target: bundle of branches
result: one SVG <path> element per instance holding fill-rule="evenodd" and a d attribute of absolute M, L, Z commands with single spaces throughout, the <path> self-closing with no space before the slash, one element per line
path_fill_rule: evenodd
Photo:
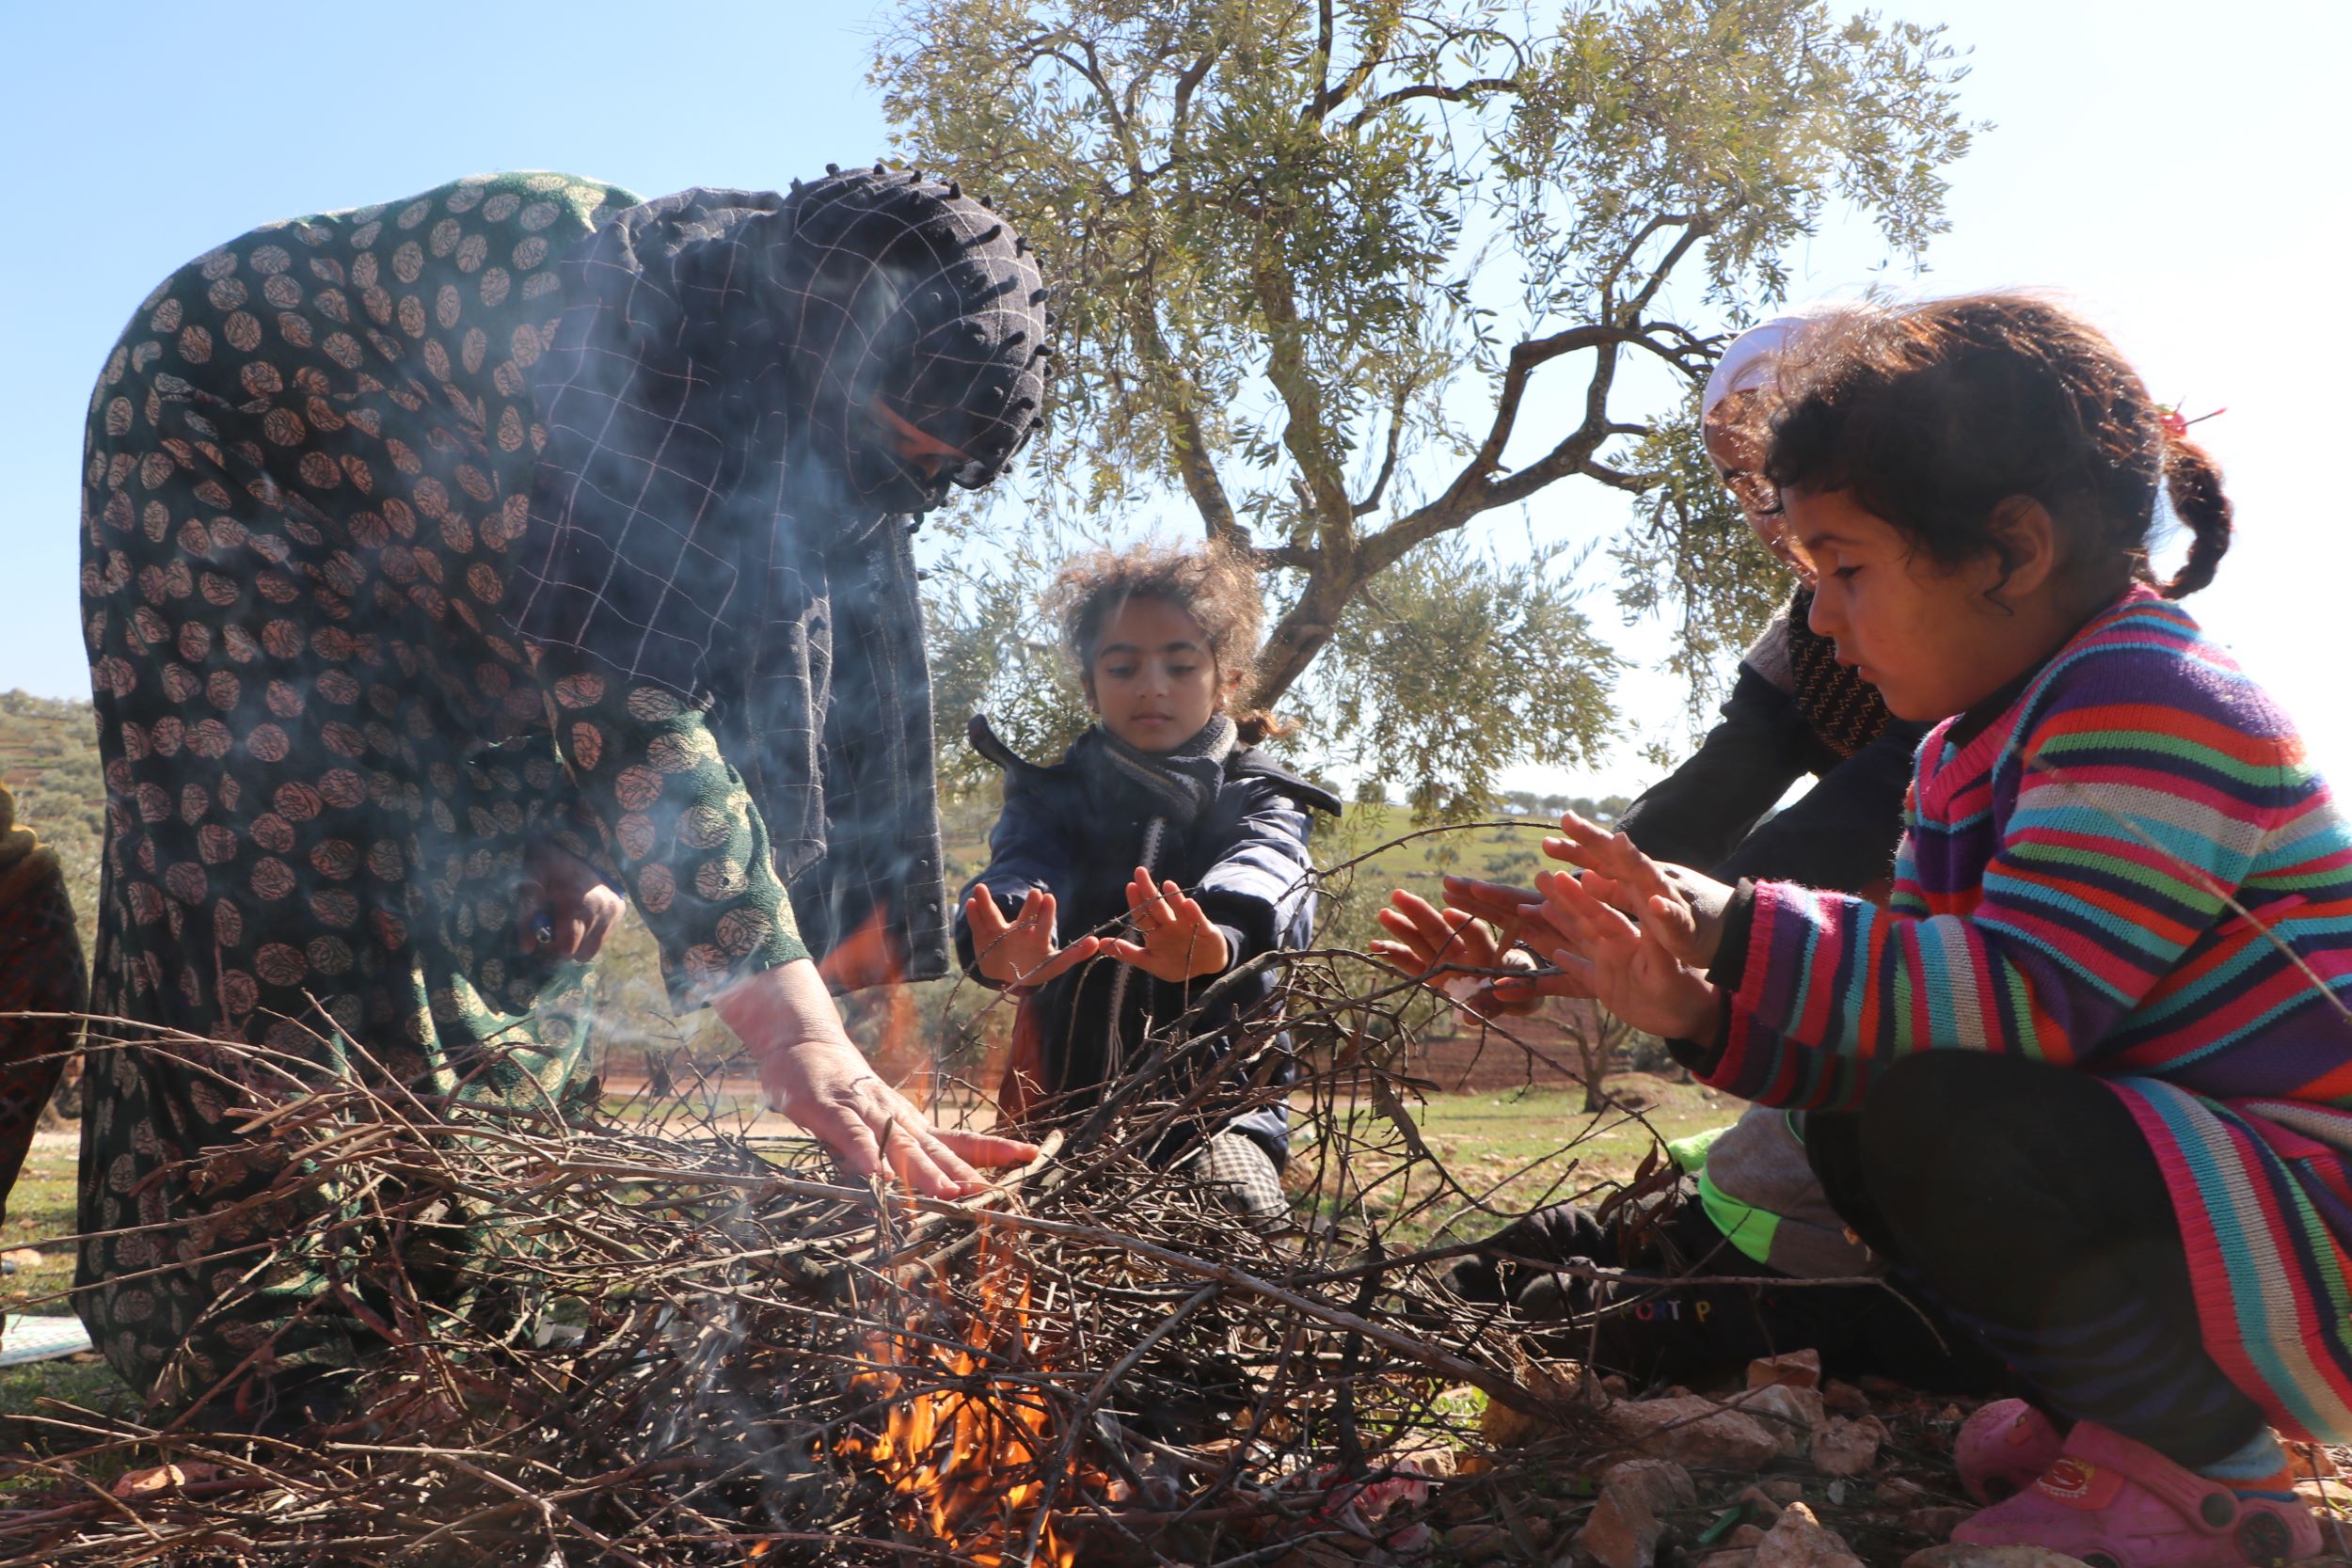
<path fill-rule="evenodd" d="M 1420 1137 L 1396 1065 L 1413 987 L 1346 954 L 1295 956 L 1287 969 L 1287 1046 L 1271 1024 L 1208 1073 L 1179 1030 L 1108 1099 L 1064 1110 L 1053 1154 L 977 1198 L 946 1203 L 846 1179 L 806 1140 L 754 1137 L 676 1087 L 659 1102 L 510 1105 L 448 1085 L 436 1096 L 365 1070 L 335 1075 L 262 1052 L 92 1025 L 99 1047 L 172 1053 L 247 1101 L 243 1140 L 180 1173 L 232 1161 L 244 1196 L 203 1226 L 256 1291 L 300 1271 L 314 1281 L 310 1306 L 366 1353 L 308 1422 L 232 1438 L 48 1403 L 0 1430 L 0 1564 L 419 1562 L 1065 1561 L 1260 1561 L 1326 1544 L 1347 1561 L 1410 1553 L 1438 1492 L 1506 1485 L 1503 1470 L 1442 1481 L 1422 1453 L 1475 1446 L 1482 1403 L 1552 1411 L 1486 1310 L 1447 1293 L 1438 1273 L 1460 1243 L 1399 1248 L 1480 1204 Z M 1204 1188 L 1143 1158 L 1253 1100 L 1284 1099 L 1300 1123 L 1290 1184 L 1305 1218 L 1285 1235 L 1257 1235 Z"/>

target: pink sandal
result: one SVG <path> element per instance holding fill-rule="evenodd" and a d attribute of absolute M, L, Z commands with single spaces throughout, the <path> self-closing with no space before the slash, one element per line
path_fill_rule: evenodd
<path fill-rule="evenodd" d="M 2058 1459 L 2028 1488 L 1977 1513 L 1953 1530 L 1954 1543 L 1989 1545 L 2033 1545 L 2070 1555 L 2093 1568 L 2275 1568 L 2321 1552 L 2318 1523 L 2302 1504 L 2241 1497 L 2220 1482 L 2197 1475 L 2148 1448 L 2091 1423 L 2080 1422 L 2065 1437 Z"/>
<path fill-rule="evenodd" d="M 2012 1398 L 1985 1404 L 1965 1420 L 1955 1437 L 1953 1454 L 1960 1481 L 1967 1495 L 1982 1505 L 2000 1501 L 2030 1486 L 2059 1456 L 2064 1433 L 2051 1418 L 2026 1401 Z"/>

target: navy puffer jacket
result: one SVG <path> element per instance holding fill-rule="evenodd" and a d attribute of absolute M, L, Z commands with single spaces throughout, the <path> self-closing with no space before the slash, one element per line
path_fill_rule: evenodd
<path fill-rule="evenodd" d="M 1213 771 L 1214 797 L 1188 828 L 1160 815 L 1157 802 L 1107 768 L 1089 766 L 1089 749 L 1103 744 L 1099 730 L 1081 737 L 1058 764 L 1040 767 L 1018 757 L 976 716 L 969 730 L 973 747 L 1005 771 L 1004 806 L 991 837 L 991 861 L 958 899 L 954 937 L 965 971 L 977 976 L 973 941 L 961 905 L 981 883 L 1009 916 L 1032 888 L 1052 892 L 1058 903 L 1057 944 L 1089 932 L 1116 935 L 1129 911 L 1124 892 L 1136 865 L 1149 863 L 1156 879 L 1175 881 L 1196 899 L 1227 939 L 1230 970 L 1273 951 L 1303 948 L 1311 941 L 1315 906 L 1308 845 L 1308 808 L 1339 814 L 1339 799 L 1251 748 L 1237 748 L 1220 764 L 1204 758 L 1171 761 L 1171 767 Z M 1269 1006 L 1280 981 L 1270 965 L 1200 1001 L 1223 974 L 1173 984 L 1110 958 L 1097 958 L 1057 977 L 1023 1001 L 1039 1031 L 1046 1091 L 1084 1101 L 1174 1026 L 1194 1038 L 1223 1034 Z M 1279 1103 L 1244 1112 L 1228 1124 L 1258 1140 L 1279 1164 L 1288 1156 L 1287 1118 Z M 1144 854 L 1153 820 L 1163 823 L 1153 855 Z M 1226 1061 L 1236 1043 L 1229 1041 L 1208 1059 Z"/>

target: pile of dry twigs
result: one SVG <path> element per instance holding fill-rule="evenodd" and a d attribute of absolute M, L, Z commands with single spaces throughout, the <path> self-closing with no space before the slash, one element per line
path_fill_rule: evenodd
<path fill-rule="evenodd" d="M 1193 1074 L 1178 1043 L 1109 1101 L 1071 1115 L 1048 1157 L 976 1199 L 936 1202 L 846 1178 L 805 1140 L 749 1137 L 686 1089 L 628 1104 L 499 1109 L 355 1075 L 258 1102 L 240 1165 L 276 1173 L 251 1204 L 289 1227 L 278 1244 L 328 1279 L 322 1304 L 370 1351 L 345 1399 L 313 1424 L 257 1439 L 56 1405 L 0 1420 L 0 1563 L 678 1563 L 803 1560 L 900 1562 L 1422 1560 L 1443 1518 L 1499 1517 L 1488 1494 L 1528 1484 L 1509 1464 L 1457 1475 L 1456 1456 L 1479 1449 L 1482 1407 L 1563 1416 L 1492 1311 L 1456 1300 L 1439 1280 L 1459 1242 L 1404 1249 L 1395 1238 L 1483 1234 L 1498 1222 L 1421 1138 L 1406 1063 L 1408 983 L 1353 954 L 1295 955 L 1284 978 L 1291 1044 L 1248 1041 L 1240 1074 Z M 1140 1158 L 1178 1128 L 1255 1098 L 1285 1100 L 1298 1123 L 1293 1231 L 1259 1236 L 1200 1189 Z M 97 1047 L 176 1052 L 216 1064 L 221 1047 L 114 1031 Z"/>

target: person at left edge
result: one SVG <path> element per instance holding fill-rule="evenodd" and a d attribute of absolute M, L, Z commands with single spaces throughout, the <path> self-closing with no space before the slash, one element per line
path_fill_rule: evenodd
<path fill-rule="evenodd" d="M 91 1063 L 82 1164 L 77 1306 L 109 1363 L 156 1408 L 242 1430 L 286 1424 L 332 1403 L 370 1338 L 344 1297 L 371 1290 L 279 1258 L 254 1273 L 257 1220 L 238 1207 L 271 1180 L 266 1156 L 241 1139 L 238 1101 L 273 1099 L 311 1072 L 375 1063 L 427 1094 L 542 1104 L 564 1090 L 587 1037 L 581 967 L 628 896 L 658 939 L 675 1006 L 713 1006 L 758 1058 L 768 1098 L 863 1172 L 885 1170 L 933 1195 L 971 1191 L 977 1166 L 1027 1158 L 1025 1144 L 938 1131 L 873 1074 L 845 1036 L 814 958 L 843 986 L 944 973 L 948 946 L 933 802 L 928 689 L 906 517 L 997 476 L 1039 419 L 1045 294 L 1034 259 L 1005 221 L 952 186 L 876 167 L 770 193 L 692 189 L 648 202 L 608 183 L 546 172 L 464 178 L 412 198 L 264 226 L 197 257 L 143 301 L 105 364 L 88 406 L 82 593 L 109 815 L 95 956 L 96 1010 L 223 1043 L 211 1053 L 135 1041 Z"/>

